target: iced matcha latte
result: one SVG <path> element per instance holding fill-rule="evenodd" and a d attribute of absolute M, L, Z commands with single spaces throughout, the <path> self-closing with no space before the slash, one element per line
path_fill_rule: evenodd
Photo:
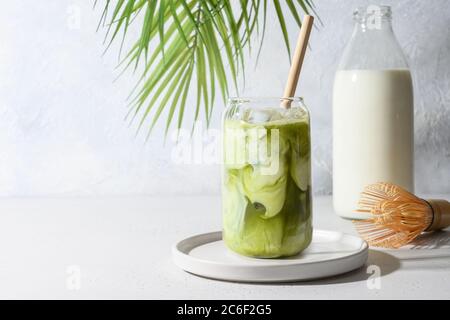
<path fill-rule="evenodd" d="M 250 100 L 232 100 L 224 118 L 224 132 L 223 213 L 223 237 L 226 244 L 233 251 L 248 256 L 267 258 L 296 255 L 310 244 L 312 238 L 310 139 L 309 116 L 300 99 L 293 99 L 289 110 L 280 107 L 279 98 L 273 101 L 260 101 L 261 106 Z M 274 107 L 263 106 L 269 103 Z"/>

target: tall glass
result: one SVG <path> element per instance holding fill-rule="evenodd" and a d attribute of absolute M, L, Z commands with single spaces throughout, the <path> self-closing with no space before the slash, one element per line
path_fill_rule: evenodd
<path fill-rule="evenodd" d="M 243 255 L 264 258 L 271 258 L 294 255 L 302 251 L 310 244 L 312 236 L 311 162 L 310 125 L 309 113 L 301 98 L 256 98 L 254 99 L 231 99 L 224 114 L 223 125 L 224 130 L 223 151 L 224 160 L 223 173 L 223 239 L 229 249 Z M 282 107 L 290 104 L 290 108 Z"/>

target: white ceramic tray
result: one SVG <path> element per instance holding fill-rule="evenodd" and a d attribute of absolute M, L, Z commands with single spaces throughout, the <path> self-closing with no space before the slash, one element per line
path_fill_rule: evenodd
<path fill-rule="evenodd" d="M 185 271 L 204 277 L 228 281 L 245 282 L 287 282 L 317 279 L 341 274 L 358 268 L 364 265 L 368 256 L 368 246 L 366 242 L 358 237 L 332 231 L 316 230 L 313 233 L 313 239 L 311 245 L 299 255 L 292 257 L 280 259 L 260 259 L 241 256 L 228 250 L 222 242 L 222 232 L 214 232 L 198 235 L 184 239 L 173 246 L 172 253 L 175 264 Z"/>

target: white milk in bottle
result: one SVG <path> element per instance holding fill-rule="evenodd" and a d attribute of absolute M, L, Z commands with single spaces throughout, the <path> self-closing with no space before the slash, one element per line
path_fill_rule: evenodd
<path fill-rule="evenodd" d="M 333 91 L 333 200 L 335 211 L 342 217 L 354 219 L 366 218 L 367 215 L 356 212 L 361 191 L 369 184 L 380 182 L 389 182 L 397 184 L 412 192 L 414 186 L 413 173 L 413 91 L 411 75 L 406 62 L 391 27 L 391 12 L 389 7 L 370 6 L 356 9 L 354 15 L 356 23 L 352 38 L 346 49 L 338 71 L 336 72 Z"/>

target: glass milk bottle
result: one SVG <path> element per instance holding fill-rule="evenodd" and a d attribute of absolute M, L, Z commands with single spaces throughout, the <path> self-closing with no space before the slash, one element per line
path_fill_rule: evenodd
<path fill-rule="evenodd" d="M 391 10 L 389 6 L 370 6 L 356 9 L 353 15 L 355 24 L 352 36 L 345 50 L 334 80 L 333 97 L 333 198 L 334 208 L 338 215 L 345 218 L 358 219 L 367 218 L 364 214 L 356 212 L 361 191 L 369 184 L 380 182 L 389 182 L 397 184 L 412 192 L 414 184 L 413 175 L 413 92 L 411 75 L 405 58 L 391 26 Z"/>
<path fill-rule="evenodd" d="M 301 98 L 255 98 L 249 99 L 239 98 L 230 100 L 223 119 L 224 134 L 223 143 L 224 164 L 223 169 L 223 205 L 223 239 L 228 248 L 242 255 L 263 258 L 271 258 L 294 255 L 302 251 L 310 244 L 312 237 L 311 161 L 310 130 L 309 114 Z M 291 108 L 285 109 L 280 106 L 284 102 L 289 102 Z"/>

